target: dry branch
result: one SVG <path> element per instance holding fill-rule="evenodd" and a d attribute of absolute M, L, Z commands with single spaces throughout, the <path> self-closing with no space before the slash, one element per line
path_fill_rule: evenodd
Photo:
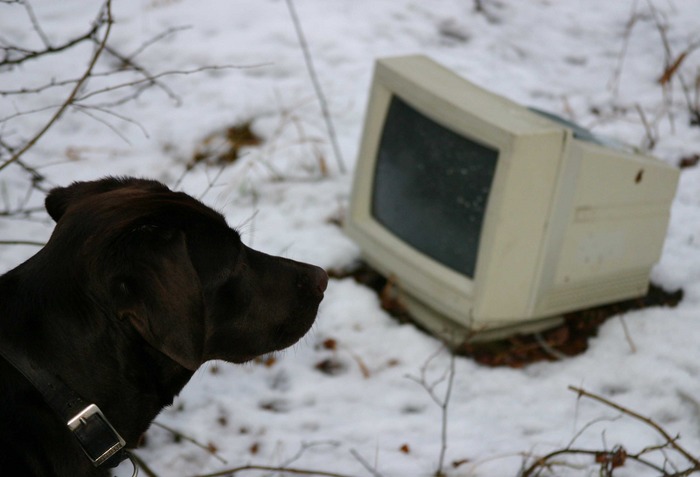
<path fill-rule="evenodd" d="M 42 247 L 46 244 L 44 242 L 40 242 L 24 240 L 0 240 L 0 246 L 13 245 L 25 245 Z"/>
<path fill-rule="evenodd" d="M 311 79 L 318 99 L 334 152 L 341 173 L 345 173 L 346 169 L 339 145 L 326 99 L 318 79 L 305 35 L 296 11 L 293 0 L 286 0 L 289 12 L 297 34 L 304 56 L 309 75 Z"/>
<path fill-rule="evenodd" d="M 298 475 L 305 475 L 325 477 L 356 477 L 351 475 L 325 471 L 286 467 L 282 467 L 258 465 L 246 465 L 238 467 L 232 468 L 209 474 L 199 474 L 194 477 L 217 477 L 232 476 L 238 473 L 249 471 L 259 471 L 280 472 Z"/>
<path fill-rule="evenodd" d="M 587 391 L 581 388 L 569 386 L 569 389 L 577 393 L 581 397 L 585 397 L 594 400 L 619 411 L 651 427 L 665 439 L 669 446 L 677 451 L 687 459 L 693 466 L 696 470 L 700 470 L 700 460 L 691 454 L 677 443 L 678 436 L 672 437 L 659 425 L 651 419 L 593 393 Z"/>
<path fill-rule="evenodd" d="M 444 464 L 448 441 L 447 429 L 449 420 L 448 417 L 448 409 L 451 397 L 456 369 L 456 357 L 454 353 L 450 353 L 450 360 L 448 368 L 443 375 L 432 381 L 428 378 L 428 368 L 430 363 L 441 353 L 444 348 L 440 348 L 432 355 L 425 362 L 421 369 L 421 374 L 420 379 L 409 375 L 408 378 L 420 384 L 427 392 L 431 398 L 439 407 L 441 411 L 441 441 L 440 452 L 437 466 L 433 476 L 438 477 L 445 477 Z M 446 388 L 442 396 L 438 395 L 436 388 L 442 383 L 446 383 Z"/>
<path fill-rule="evenodd" d="M 631 453 L 621 445 L 615 446 L 611 449 L 589 449 L 573 448 L 573 439 L 567 447 L 555 450 L 543 456 L 535 458 L 533 462 L 521 472 L 520 477 L 528 477 L 539 476 L 544 469 L 550 470 L 554 467 L 568 465 L 565 461 L 555 460 L 556 458 L 569 455 L 584 455 L 591 456 L 595 464 L 599 465 L 599 475 L 604 476 L 612 476 L 615 469 L 624 466 L 628 460 L 634 461 L 659 473 L 660 477 L 675 477 L 686 476 L 700 471 L 700 460 L 689 452 L 678 443 L 679 436 L 673 437 L 652 419 L 611 401 L 603 397 L 578 387 L 569 386 L 569 389 L 577 393 L 579 398 L 584 397 L 594 400 L 618 411 L 627 416 L 639 421 L 652 428 L 663 438 L 664 442 L 660 444 L 648 446 L 635 453 Z M 686 460 L 689 467 L 682 469 L 675 468 L 670 472 L 666 469 L 666 465 L 672 465 L 666 454 L 670 450 L 677 452 Z M 656 464 L 645 457 L 652 452 L 660 452 L 664 457 L 664 466 Z"/>
<path fill-rule="evenodd" d="M 218 460 L 224 464 L 228 463 L 225 459 L 218 455 L 215 449 L 213 449 L 211 445 L 206 445 L 199 442 L 195 439 L 175 429 L 161 423 L 154 421 L 152 425 L 159 427 L 169 432 L 178 439 L 183 439 L 191 443 L 210 454 Z"/>
<path fill-rule="evenodd" d="M 96 22 L 90 30 L 84 34 L 67 41 L 59 46 L 48 46 L 42 50 L 26 50 L 13 46 L 6 46 L 0 47 L 0 52 L 4 55 L 0 59 L 0 67 L 10 67 L 17 66 L 27 61 L 43 57 L 44 56 L 59 53 L 67 50 L 85 41 L 93 38 L 101 27 L 103 23 Z M 20 55 L 13 58 L 13 52 Z"/>
<path fill-rule="evenodd" d="M 64 102 L 40 131 L 36 134 L 21 148 L 16 152 L 7 160 L 0 165 L 0 171 L 16 161 L 28 150 L 36 144 L 39 140 L 53 125 L 62 115 L 71 104 L 78 94 L 82 86 L 89 77 L 98 59 L 101 55 L 104 49 L 110 34 L 112 25 L 111 0 L 106 0 L 101 10 L 95 25 L 98 29 L 102 24 L 106 24 L 106 29 L 102 39 L 83 75 L 76 84 Z M 103 15 L 107 18 L 103 22 L 101 19 Z"/>
<path fill-rule="evenodd" d="M 257 65 L 244 66 L 224 65 L 204 66 L 190 69 L 153 72 L 138 62 L 135 58 L 160 40 L 184 30 L 188 27 L 170 28 L 148 39 L 131 52 L 125 54 L 108 44 L 112 25 L 111 0 L 106 1 L 101 6 L 98 15 L 86 32 L 58 45 L 51 44 L 28 0 L 21 0 L 17 2 L 1 2 L 2 4 L 16 3 L 26 9 L 34 32 L 40 39 L 45 48 L 28 49 L 0 40 L 0 67 L 9 72 L 17 63 L 29 60 L 39 61 L 46 56 L 56 54 L 70 55 L 74 46 L 94 43 L 95 48 L 89 59 L 86 69 L 76 78 L 49 78 L 44 84 L 0 90 L 0 96 L 18 96 L 43 93 L 53 88 L 67 88 L 66 95 L 59 100 L 52 100 L 34 108 L 24 109 L 15 106 L 15 111 L 0 118 L 0 172 L 12 165 L 18 166 L 28 173 L 30 189 L 45 191 L 42 184 L 47 178 L 22 160 L 23 156 L 70 110 L 87 116 L 106 127 L 127 143 L 129 139 L 116 125 L 119 121 L 136 127 L 148 138 L 147 130 L 136 120 L 119 113 L 115 108 L 136 99 L 146 91 L 154 87 L 161 90 L 178 105 L 182 100 L 164 81 L 165 77 L 189 75 L 207 71 L 259 66 Z M 40 113 L 48 113 L 49 117 L 41 127 L 20 139 L 13 129 L 14 119 Z M 116 59 L 118 64 L 98 72 L 96 64 L 108 55 Z M 101 86 L 92 86 L 90 79 L 104 79 Z M 22 215 L 23 209 L 14 211 L 4 215 Z M 125 80 L 117 79 L 123 74 L 133 75 Z M 17 137 L 10 140 L 12 133 Z"/>

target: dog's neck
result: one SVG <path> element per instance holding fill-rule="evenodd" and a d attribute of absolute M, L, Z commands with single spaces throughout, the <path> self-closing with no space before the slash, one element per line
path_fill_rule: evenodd
<path fill-rule="evenodd" d="M 127 447 L 135 447 L 150 423 L 163 408 L 170 403 L 194 374 L 147 344 L 128 322 L 121 322 L 107 310 L 92 306 L 77 313 L 62 311 L 62 307 L 50 307 L 52 314 L 46 314 L 47 307 L 32 297 L 47 295 L 46 288 L 40 293 L 31 287 L 47 287 L 47 283 L 23 283 L 21 287 L 16 285 L 17 275 L 12 272 L 0 277 L 0 333 L 12 339 L 17 349 L 23 350 L 35 365 L 57 375 L 86 401 L 97 404 L 112 424 L 127 442 Z M 64 291 L 54 289 L 51 294 L 57 297 L 70 295 Z M 76 286 L 65 282 L 60 287 Z M 23 296 L 16 295 L 21 288 Z"/>

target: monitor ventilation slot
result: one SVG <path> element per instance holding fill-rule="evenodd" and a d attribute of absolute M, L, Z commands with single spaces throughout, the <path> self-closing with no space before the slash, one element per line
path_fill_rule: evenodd
<path fill-rule="evenodd" d="M 645 269 L 612 276 L 572 287 L 557 287 L 544 297 L 540 311 L 549 315 L 571 309 L 574 304 L 586 305 L 592 301 L 600 303 L 610 303 L 642 295 L 647 292 L 649 271 Z"/>

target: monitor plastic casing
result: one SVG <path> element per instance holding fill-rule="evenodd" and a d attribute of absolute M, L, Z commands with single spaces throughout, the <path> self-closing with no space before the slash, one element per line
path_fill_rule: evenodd
<path fill-rule="evenodd" d="M 677 186 L 679 171 L 666 163 L 589 135 L 562 121 L 555 120 L 480 88 L 424 56 L 407 56 L 377 60 L 359 152 L 346 231 L 360 247 L 364 259 L 386 277 L 391 277 L 401 291 L 400 301 L 418 322 L 449 341 L 492 339 L 519 332 L 532 332 L 551 326 L 566 312 L 644 295 L 648 288 L 651 268 L 659 259 L 667 229 L 670 207 Z M 372 198 L 378 151 L 390 102 L 394 95 L 426 117 L 454 132 L 498 151 L 497 164 L 483 220 L 474 276 L 470 278 L 418 251 L 390 231 L 372 216 Z M 411 221 L 411 210 L 405 210 L 405 219 Z"/>

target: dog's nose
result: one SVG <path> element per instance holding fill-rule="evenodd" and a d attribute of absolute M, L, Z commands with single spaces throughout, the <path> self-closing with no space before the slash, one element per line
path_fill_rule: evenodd
<path fill-rule="evenodd" d="M 327 288 L 329 278 L 325 270 L 317 267 L 315 271 L 315 276 L 316 286 L 319 293 L 323 294 Z"/>

